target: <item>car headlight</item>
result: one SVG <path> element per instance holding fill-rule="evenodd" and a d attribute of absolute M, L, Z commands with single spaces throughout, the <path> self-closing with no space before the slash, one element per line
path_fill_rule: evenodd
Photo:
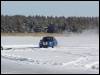
<path fill-rule="evenodd" d="M 50 44 L 52 43 L 51 41 Z"/>
<path fill-rule="evenodd" d="M 51 44 L 52 44 L 52 42 L 48 42 Z"/>

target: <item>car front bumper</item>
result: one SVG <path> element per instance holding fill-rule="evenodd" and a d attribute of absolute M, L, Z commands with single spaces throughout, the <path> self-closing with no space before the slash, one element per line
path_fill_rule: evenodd
<path fill-rule="evenodd" d="M 38 47 L 52 47 L 53 46 L 52 42 L 47 42 L 49 43 L 45 45 L 43 43 L 38 45 L 40 46 Z"/>

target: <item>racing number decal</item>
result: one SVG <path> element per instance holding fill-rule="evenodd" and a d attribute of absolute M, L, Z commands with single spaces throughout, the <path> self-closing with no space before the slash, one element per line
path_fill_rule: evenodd
<path fill-rule="evenodd" d="M 43 45 L 47 45 L 48 43 L 47 42 L 43 42 Z"/>

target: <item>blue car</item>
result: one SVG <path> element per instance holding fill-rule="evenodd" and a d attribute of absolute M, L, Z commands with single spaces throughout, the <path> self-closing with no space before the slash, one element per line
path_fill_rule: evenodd
<path fill-rule="evenodd" d="M 45 48 L 50 47 L 55 48 L 53 47 L 58 45 L 58 43 L 55 37 L 50 36 L 46 36 L 41 39 L 43 40 L 40 40 L 39 45 L 40 48 L 44 47 Z"/>

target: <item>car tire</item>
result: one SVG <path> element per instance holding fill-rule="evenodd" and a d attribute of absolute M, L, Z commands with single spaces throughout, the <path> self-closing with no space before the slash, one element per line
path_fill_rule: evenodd
<path fill-rule="evenodd" d="M 41 45 L 40 48 L 42 48 Z"/>
<path fill-rule="evenodd" d="M 53 49 L 54 47 L 54 42 L 52 47 Z"/>

